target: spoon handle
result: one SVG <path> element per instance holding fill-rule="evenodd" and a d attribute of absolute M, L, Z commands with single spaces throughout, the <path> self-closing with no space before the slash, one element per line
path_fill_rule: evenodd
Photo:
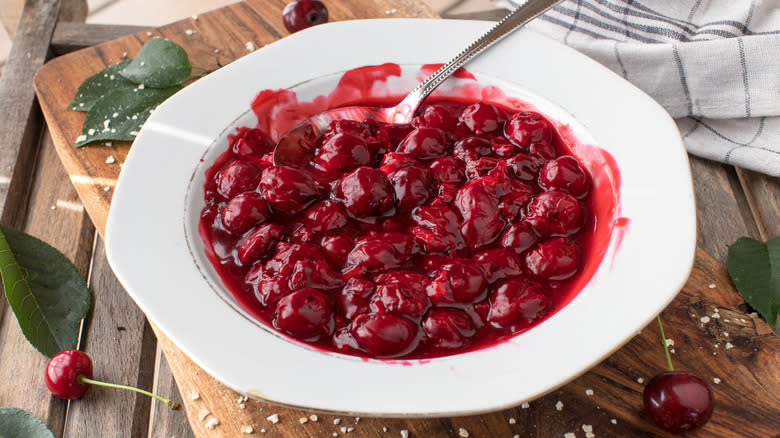
<path fill-rule="evenodd" d="M 529 0 L 510 13 L 468 47 L 461 52 L 422 82 L 409 93 L 397 107 L 411 110 L 412 116 L 425 98 L 460 67 L 487 48 L 502 38 L 562 1 L 563 0 Z"/>

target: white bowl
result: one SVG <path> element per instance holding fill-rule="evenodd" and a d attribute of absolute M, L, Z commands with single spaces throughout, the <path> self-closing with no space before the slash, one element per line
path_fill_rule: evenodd
<path fill-rule="evenodd" d="M 410 86 L 420 65 L 445 61 L 491 25 L 486 22 L 408 19 L 347 21 L 318 26 L 275 42 L 195 82 L 160 106 L 145 124 L 131 150 L 120 177 L 107 224 L 106 241 L 108 259 L 117 276 L 145 314 L 190 358 L 220 381 L 239 392 L 281 404 L 323 411 L 383 416 L 453 416 L 503 409 L 537 397 L 580 375 L 630 339 L 674 298 L 690 273 L 695 249 L 695 210 L 689 166 L 675 123 L 657 103 L 616 75 L 577 52 L 526 30 L 517 32 L 466 66 L 481 82 L 498 85 L 508 94 L 528 101 L 581 140 L 574 154 L 596 166 L 591 143 L 610 153 L 620 170 L 619 181 L 607 181 L 619 188 L 619 223 L 611 235 L 606 255 L 587 285 L 568 305 L 534 328 L 494 347 L 452 356 L 421 361 L 381 361 L 317 351 L 280 335 L 252 319 L 225 290 L 205 255 L 196 227 L 203 204 L 203 171 L 227 145 L 226 134 L 239 126 L 258 122 L 248 106 L 261 89 L 294 88 L 301 99 L 330 92 L 341 72 L 357 67 L 392 62 L 404 66 L 404 76 L 388 85 L 390 92 Z"/>

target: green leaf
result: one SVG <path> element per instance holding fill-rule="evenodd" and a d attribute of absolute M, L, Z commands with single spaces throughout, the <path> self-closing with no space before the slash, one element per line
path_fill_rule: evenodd
<path fill-rule="evenodd" d="M 0 407 L 0 428 L 3 438 L 54 438 L 52 432 L 35 416 L 31 413 L 22 409 L 11 407 Z"/>
<path fill-rule="evenodd" d="M 120 71 L 121 75 L 134 82 L 143 84 L 148 87 L 163 88 L 181 84 L 190 77 L 192 67 L 189 62 L 187 53 L 182 47 L 168 40 L 160 38 L 153 38 L 146 42 L 137 55 L 128 66 Z"/>
<path fill-rule="evenodd" d="M 70 261 L 56 249 L 36 238 L 14 229 L 0 225 L 0 274 L 8 301 L 18 321 L 24 335 L 33 346 L 46 356 L 51 357 L 60 351 L 76 347 L 81 320 L 85 317 L 90 306 L 90 293 L 84 280 Z"/>
<path fill-rule="evenodd" d="M 758 311 L 771 326 L 775 326 L 780 308 L 780 236 L 765 243 L 746 237 L 742 237 L 729 247 L 728 256 L 728 271 L 736 286 L 738 291 L 745 301 Z"/>
<path fill-rule="evenodd" d="M 100 72 L 86 79 L 79 87 L 68 109 L 78 111 L 89 111 L 96 102 L 105 95 L 114 90 L 123 88 L 130 89 L 135 88 L 137 84 L 120 75 L 119 72 L 129 64 L 131 60 L 126 60 L 108 67 Z"/>
<path fill-rule="evenodd" d="M 76 139 L 76 148 L 100 140 L 133 141 L 141 127 L 156 106 L 182 88 L 180 85 L 166 88 L 139 88 L 114 90 L 100 99 L 87 114 L 82 129 L 82 135 Z"/>

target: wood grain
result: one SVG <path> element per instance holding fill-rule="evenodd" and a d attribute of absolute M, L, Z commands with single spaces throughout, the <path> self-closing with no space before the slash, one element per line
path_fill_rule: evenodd
<path fill-rule="evenodd" d="M 561 436 L 568 431 L 584 436 L 583 426 L 590 425 L 597 436 L 667 436 L 644 417 L 641 407 L 642 379 L 646 380 L 663 369 L 664 361 L 656 326 L 652 325 L 585 375 L 532 403 L 526 410 L 520 407 L 480 416 L 418 420 L 351 418 L 317 414 L 317 422 L 308 417 L 313 413 L 278 407 L 250 399 L 242 409 L 238 395 L 207 375 L 158 331 L 158 343 L 179 386 L 193 437 L 239 437 L 241 426 L 251 426 L 257 435 L 275 437 L 343 436 L 353 427 L 354 436 L 367 437 L 399 436 L 399 431 L 406 428 L 412 437 L 434 437 L 457 436 L 461 427 L 469 431 L 471 436 L 505 436 L 542 437 Z M 704 430 L 688 435 L 698 437 L 776 436 L 780 421 L 777 415 L 780 360 L 780 342 L 763 321 L 749 317 L 749 310 L 735 292 L 723 268 L 727 243 L 742 235 L 759 236 L 761 227 L 751 213 L 757 202 L 743 192 L 743 179 L 730 167 L 693 158 L 692 165 L 697 196 L 700 247 L 693 272 L 683 291 L 662 315 L 667 327 L 667 336 L 675 340 L 674 361 L 679 369 L 689 369 L 709 379 L 720 378 L 720 383 L 712 385 L 716 400 L 716 414 Z M 36 76 L 36 89 L 57 146 L 57 151 L 100 234 L 103 230 L 113 186 L 130 145 L 123 144 L 72 149 L 84 115 L 64 110 L 81 80 L 122 58 L 125 52 L 131 57 L 150 36 L 163 36 L 185 46 L 194 64 L 211 68 L 221 66 L 245 54 L 247 41 L 259 47 L 286 35 L 279 16 L 284 0 L 256 0 L 229 6 L 201 16 L 113 41 L 64 56 L 46 65 Z M 385 11 L 396 10 L 393 16 L 433 16 L 420 1 L 341 0 L 328 3 L 333 20 L 385 16 Z M 154 405 L 149 432 L 152 436 L 188 435 L 180 413 L 162 412 Z M 174 392 L 175 386 L 162 361 L 158 361 L 156 389 Z M 130 357 L 127 373 L 143 373 L 136 353 Z M 135 332 L 142 349 L 150 349 L 146 331 Z M 205 428 L 208 418 L 217 418 L 220 423 L 213 431 Z M 766 211 L 766 221 L 777 220 L 776 211 Z M 265 418 L 278 413 L 280 422 L 275 424 Z M 105 164 L 109 154 L 117 159 L 116 165 Z M 704 314 L 712 318 L 706 325 L 699 321 Z M 564 404 L 560 412 L 554 407 L 559 400 Z M 720 318 L 711 317 L 717 306 Z M 210 413 L 203 419 L 198 415 L 205 410 Z M 769 187 L 767 196 L 778 192 Z"/>

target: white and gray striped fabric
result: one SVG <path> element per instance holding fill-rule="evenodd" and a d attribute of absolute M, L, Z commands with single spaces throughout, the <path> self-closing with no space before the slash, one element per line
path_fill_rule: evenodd
<path fill-rule="evenodd" d="M 656 99 L 676 120 L 686 147 L 691 154 L 780 177 L 780 0 L 567 0 L 527 26 L 577 49 L 619 74 Z M 523 0 L 494 0 L 499 6 L 512 7 Z"/>

